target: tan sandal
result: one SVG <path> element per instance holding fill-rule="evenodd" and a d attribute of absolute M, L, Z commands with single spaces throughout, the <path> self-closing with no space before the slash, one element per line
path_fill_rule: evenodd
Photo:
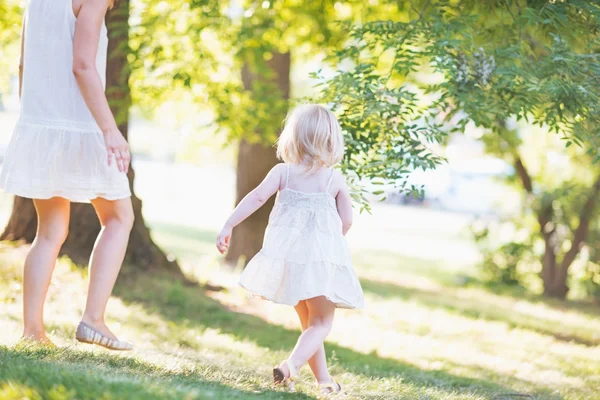
<path fill-rule="evenodd" d="M 77 341 L 84 343 L 98 345 L 111 350 L 124 351 L 133 350 L 133 345 L 128 342 L 110 338 L 102 334 L 85 322 L 81 321 L 78 326 L 75 337 Z"/>
<path fill-rule="evenodd" d="M 327 395 L 341 393 L 342 389 L 341 385 L 334 380 L 331 381 L 333 382 L 325 383 L 320 383 L 319 386 L 321 393 Z"/>
<path fill-rule="evenodd" d="M 282 369 L 278 367 L 273 369 L 273 377 L 275 385 L 281 384 L 285 384 L 289 392 L 295 392 L 295 381 L 297 376 L 297 372 L 288 359 L 283 362 L 286 365 L 289 371 L 290 375 L 289 377 L 286 377 Z"/>

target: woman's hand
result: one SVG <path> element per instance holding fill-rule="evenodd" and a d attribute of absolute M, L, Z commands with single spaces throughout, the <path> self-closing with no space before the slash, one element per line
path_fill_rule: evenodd
<path fill-rule="evenodd" d="M 228 250 L 232 233 L 232 227 L 229 225 L 225 225 L 222 229 L 217 238 L 216 246 L 218 250 L 221 254 L 224 254 Z"/>
<path fill-rule="evenodd" d="M 129 150 L 129 145 L 121 133 L 118 129 L 112 129 L 107 131 L 103 134 L 108 155 L 108 164 L 110 167 L 114 156 L 115 161 L 120 172 L 127 173 L 128 171 L 131 158 Z"/>

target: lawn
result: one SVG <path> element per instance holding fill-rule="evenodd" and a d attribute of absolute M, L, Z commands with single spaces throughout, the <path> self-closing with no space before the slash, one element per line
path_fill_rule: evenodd
<path fill-rule="evenodd" d="M 303 370 L 297 393 L 287 393 L 271 385 L 270 369 L 290 352 L 300 331 L 291 308 L 249 299 L 235 284 L 239 273 L 221 265 L 212 248 L 213 231 L 155 222 L 155 238 L 180 259 L 188 279 L 184 280 L 165 274 L 122 274 L 109 307 L 109 322 L 119 334 L 133 340 L 137 346 L 134 352 L 118 354 L 76 343 L 72 337 L 85 299 L 86 272 L 63 259 L 58 263 L 46 311 L 46 322 L 59 349 L 52 350 L 16 343 L 20 329 L 21 295 L 21 267 L 26 248 L 3 244 L 0 250 L 0 383 L 0 399 L 267 399 L 306 399 L 319 397 L 307 368 Z M 355 251 L 354 260 L 365 291 L 368 306 L 363 311 L 340 311 L 326 347 L 333 374 L 343 384 L 346 399 L 524 399 L 507 394 L 527 394 L 536 399 L 600 399 L 600 313 L 593 305 L 582 303 L 547 302 L 535 297 L 519 297 L 492 293 L 479 285 L 460 286 L 448 276 L 461 271 L 460 266 L 439 260 L 409 258 L 400 251 L 362 248 Z M 224 286 L 224 291 L 205 291 L 205 283 Z M 471 266 L 463 267 L 468 275 L 473 271 Z"/>

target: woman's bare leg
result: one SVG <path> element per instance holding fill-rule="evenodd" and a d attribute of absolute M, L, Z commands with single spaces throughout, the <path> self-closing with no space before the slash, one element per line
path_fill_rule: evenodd
<path fill-rule="evenodd" d="M 291 364 L 293 369 L 298 370 L 322 348 L 325 340 L 331 330 L 335 312 L 335 304 L 326 299 L 323 295 L 305 301 L 308 309 L 308 327 L 300 336 L 295 347 L 287 361 Z M 279 368 L 283 371 L 286 376 L 289 376 L 289 369 L 284 361 Z M 328 375 L 325 382 L 330 380 Z"/>
<path fill-rule="evenodd" d="M 37 233 L 30 250 L 25 261 L 23 281 L 23 304 L 24 326 L 23 337 L 42 342 L 49 342 L 45 332 L 43 317 L 44 304 L 52 275 L 60 249 L 67 237 L 70 211 L 70 202 L 62 198 L 52 198 L 44 200 L 33 200 L 37 215 Z"/>
<path fill-rule="evenodd" d="M 315 354 L 307 361 L 314 375 L 318 382 L 328 382 L 330 379 L 330 375 L 327 367 L 326 356 L 323 343 Z M 303 332 L 308 328 L 309 313 L 306 301 L 301 301 L 294 307 L 299 317 Z"/>
<path fill-rule="evenodd" d="M 132 204 L 130 198 L 112 201 L 99 198 L 92 201 L 102 227 L 101 231 L 94 246 L 90 260 L 89 277 L 89 288 L 85 311 L 82 320 L 104 335 L 113 339 L 117 339 L 107 327 L 104 320 L 106 307 L 114 286 L 124 258 L 134 218 Z"/>

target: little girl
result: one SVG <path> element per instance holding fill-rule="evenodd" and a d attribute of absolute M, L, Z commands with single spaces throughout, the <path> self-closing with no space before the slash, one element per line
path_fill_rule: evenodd
<path fill-rule="evenodd" d="M 233 229 L 264 204 L 273 194 L 278 193 L 265 235 L 263 248 L 250 262 L 242 274 L 240 284 L 253 296 L 294 307 L 300 319 L 303 332 L 289 358 L 272 370 L 275 384 L 284 383 L 292 390 L 299 370 L 307 361 L 324 394 L 341 391 L 341 386 L 333 380 L 327 369 L 324 342 L 332 327 L 336 307 L 353 309 L 363 307 L 363 294 L 360 284 L 352 267 L 350 253 L 344 237 L 352 225 L 352 206 L 348 188 L 342 174 L 331 168 L 343 158 L 344 146 L 341 129 L 334 115 L 324 107 L 317 105 L 305 105 L 295 109 L 288 118 L 278 143 L 277 154 L 284 162 L 275 166 L 260 185 L 243 199 L 226 222 L 217 239 L 217 248 L 222 253 L 227 252 Z"/>

